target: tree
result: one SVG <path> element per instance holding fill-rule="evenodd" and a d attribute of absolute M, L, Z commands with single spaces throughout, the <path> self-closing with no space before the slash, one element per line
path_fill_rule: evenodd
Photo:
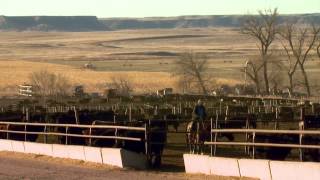
<path fill-rule="evenodd" d="M 262 67 L 263 67 L 263 63 L 257 58 L 253 58 L 253 59 L 246 61 L 245 69 L 242 71 L 244 72 L 246 77 L 250 77 L 249 78 L 254 84 L 256 88 L 256 92 L 257 94 L 261 94 L 261 85 L 260 83 L 261 79 L 261 75 L 259 73 Z"/>
<path fill-rule="evenodd" d="M 303 77 L 304 85 L 309 97 L 311 93 L 310 85 L 307 73 L 305 69 L 305 64 L 308 60 L 309 55 L 312 49 L 315 48 L 317 39 L 320 33 L 320 28 L 313 25 L 310 27 L 298 27 L 291 23 L 286 25 L 280 34 L 287 43 L 282 43 L 287 55 L 289 64 L 287 73 L 289 78 L 290 86 L 290 90 L 292 94 L 293 88 L 293 76 L 299 66 Z"/>
<path fill-rule="evenodd" d="M 122 96 L 128 96 L 126 97 L 130 96 L 133 90 L 133 86 L 128 77 L 126 76 L 115 76 L 111 78 L 112 80 L 111 86 L 115 89 L 116 89 L 118 94 Z"/>
<path fill-rule="evenodd" d="M 58 74 L 52 73 L 46 70 L 42 70 L 40 71 L 34 72 L 29 76 L 30 82 L 33 87 L 35 93 L 40 96 L 42 97 L 49 96 L 64 96 L 70 94 L 70 88 L 71 86 L 67 78 L 60 74 Z"/>
<path fill-rule="evenodd" d="M 319 41 L 317 48 L 317 54 L 320 59 L 320 37 L 318 41 Z"/>
<path fill-rule="evenodd" d="M 209 83 L 211 83 L 210 77 L 208 71 L 208 58 L 205 56 L 195 53 L 191 52 L 187 52 L 182 54 L 179 59 L 176 60 L 176 65 L 175 74 L 178 75 L 180 80 L 185 82 L 186 83 L 191 83 L 187 85 L 190 86 L 190 84 L 195 83 L 198 88 L 199 86 L 199 88 L 204 95 L 208 94 L 208 87 Z"/>
<path fill-rule="evenodd" d="M 269 94 L 270 92 L 269 86 L 268 67 L 268 63 L 270 52 L 269 52 L 271 44 L 274 42 L 277 32 L 278 34 L 277 26 L 277 22 L 278 14 L 277 9 L 272 10 L 267 10 L 263 12 L 259 10 L 259 16 L 252 16 L 246 20 L 242 28 L 242 33 L 246 34 L 254 38 L 258 41 L 258 45 L 260 53 L 262 64 L 263 74 L 263 78 L 264 80 L 266 93 Z"/>
<path fill-rule="evenodd" d="M 293 57 L 293 53 L 291 49 L 292 49 L 294 45 L 293 44 L 293 25 L 292 23 L 290 24 L 286 24 L 282 30 L 280 31 L 280 35 L 286 40 L 287 40 L 290 47 L 287 47 L 289 46 L 282 42 L 281 42 L 287 56 L 287 66 L 285 66 L 286 72 L 288 76 L 289 82 L 289 87 L 288 87 L 290 94 L 293 94 L 294 92 L 294 76 L 297 69 L 298 64 L 298 60 L 297 59 Z M 299 41 L 300 43 L 303 41 Z"/>
<path fill-rule="evenodd" d="M 274 56 L 269 60 L 268 64 L 269 63 L 270 70 L 269 71 L 270 73 L 269 78 L 270 86 L 273 91 L 274 95 L 275 93 L 276 95 L 283 86 L 284 82 L 283 69 L 285 66 L 282 61 L 281 61 Z"/>

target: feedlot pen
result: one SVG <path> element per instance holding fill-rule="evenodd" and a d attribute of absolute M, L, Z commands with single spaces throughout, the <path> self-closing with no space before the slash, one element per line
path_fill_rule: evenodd
<path fill-rule="evenodd" d="M 209 119 L 207 123 L 211 124 L 211 129 L 216 129 L 232 128 L 233 126 L 227 127 L 221 126 L 227 122 L 238 121 L 247 124 L 245 127 L 236 127 L 236 129 L 261 129 L 278 130 L 282 129 L 293 130 L 297 130 L 300 128 L 299 123 L 303 121 L 306 112 L 317 117 L 319 113 L 316 108 L 312 105 L 311 111 L 309 104 L 298 105 L 298 100 L 269 99 L 257 98 L 255 99 L 239 97 L 241 98 L 227 98 L 222 102 L 220 97 L 214 97 L 213 100 L 208 100 L 206 105 Z M 163 118 L 162 120 L 167 122 L 168 126 L 167 131 L 167 142 L 166 142 L 162 157 L 162 165 L 160 170 L 167 171 L 184 171 L 183 154 L 191 152 L 186 141 L 186 134 L 187 124 L 191 119 L 190 108 L 192 109 L 193 104 L 189 102 L 196 102 L 194 101 L 200 97 L 196 96 L 189 100 L 188 107 L 182 107 L 184 108 L 188 108 L 188 117 L 181 118 L 172 120 L 172 119 Z M 232 157 L 239 157 L 252 158 L 252 152 L 250 153 L 247 146 L 237 146 L 230 141 L 230 144 L 218 145 L 215 148 L 215 156 Z M 157 106 L 158 111 L 164 110 L 164 112 L 180 112 L 177 109 L 179 106 L 181 114 L 181 101 L 174 100 L 168 101 L 166 100 L 164 104 L 170 104 L 170 107 L 162 108 L 161 106 Z M 260 118 L 255 120 L 256 127 L 247 126 L 249 122 L 244 122 L 236 118 L 246 116 L 249 114 L 253 114 Z M 211 135 L 206 138 L 206 144 L 203 151 L 204 154 L 212 154 L 212 151 L 210 143 L 212 144 L 214 135 Z M 295 109 L 292 113 L 292 116 L 285 118 L 286 112 L 282 110 L 279 102 L 286 101 L 285 106 L 290 106 Z M 243 142 L 248 141 L 248 134 L 242 133 L 234 133 L 234 138 L 233 142 Z M 301 158 L 299 154 L 302 148 L 295 148 L 285 160 L 298 160 Z M 126 108 L 126 118 L 134 119 L 134 113 L 131 114 L 131 108 L 134 109 L 134 103 L 128 103 L 130 108 Z M 246 112 L 237 112 L 238 110 L 230 108 L 235 105 L 241 107 L 245 107 Z M 216 142 L 222 141 L 220 142 L 228 141 L 226 137 L 220 134 L 219 135 Z M 44 135 L 40 135 L 37 140 L 39 142 L 44 142 Z M 48 136 L 47 142 L 54 141 L 56 140 L 53 136 Z M 176 121 L 179 125 L 176 130 L 173 125 Z M 54 108 L 56 111 L 64 108 L 58 107 Z M 104 110 L 104 107 L 96 106 L 100 110 Z M 116 108 L 116 105 L 111 105 L 112 110 Z M 232 101 L 235 99 L 237 100 L 237 105 Z M 164 113 L 162 113 L 162 117 L 169 115 Z M 260 117 L 267 117 L 271 117 L 268 119 L 264 119 Z M 300 108 L 305 108 L 304 113 Z M 74 108 L 68 108 L 68 110 L 72 110 Z M 128 115 L 128 110 L 130 110 L 130 114 Z M 230 117 L 226 118 L 228 116 L 233 116 L 233 118 Z M 77 108 L 81 111 L 81 107 Z M 152 107 L 150 111 L 154 111 Z M 263 107 L 260 103 L 263 102 Z M 82 107 L 84 110 L 87 107 Z"/>

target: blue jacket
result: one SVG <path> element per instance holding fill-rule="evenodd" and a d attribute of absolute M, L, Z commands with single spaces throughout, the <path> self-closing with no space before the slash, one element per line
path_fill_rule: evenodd
<path fill-rule="evenodd" d="M 205 108 L 203 105 L 196 105 L 193 111 L 193 119 L 196 120 L 205 120 L 206 116 L 207 116 Z"/>

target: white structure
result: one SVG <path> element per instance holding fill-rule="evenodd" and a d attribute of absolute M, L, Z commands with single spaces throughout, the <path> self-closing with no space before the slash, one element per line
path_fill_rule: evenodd
<path fill-rule="evenodd" d="M 33 87 L 32 85 L 28 85 L 24 84 L 26 85 L 19 85 L 19 95 L 30 97 L 33 95 Z"/>

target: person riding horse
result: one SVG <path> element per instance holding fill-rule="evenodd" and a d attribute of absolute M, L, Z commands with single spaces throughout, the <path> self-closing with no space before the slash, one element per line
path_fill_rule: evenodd
<path fill-rule="evenodd" d="M 199 99 L 195 107 L 194 106 L 192 121 L 193 119 L 193 129 L 196 130 L 196 131 L 198 134 L 200 130 L 204 128 L 204 122 L 206 118 L 207 114 L 206 115 L 206 110 L 201 99 Z"/>

